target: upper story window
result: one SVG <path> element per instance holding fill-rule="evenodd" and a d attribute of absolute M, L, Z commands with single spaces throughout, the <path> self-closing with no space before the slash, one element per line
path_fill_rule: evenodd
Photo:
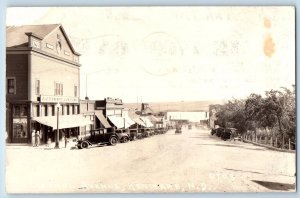
<path fill-rule="evenodd" d="M 7 94 L 16 94 L 16 81 L 15 77 L 8 77 L 7 80 Z"/>
<path fill-rule="evenodd" d="M 77 86 L 74 86 L 74 97 L 77 97 L 78 95 L 77 90 L 78 90 Z"/>
<path fill-rule="evenodd" d="M 62 97 L 63 93 L 63 84 L 61 83 L 55 82 L 54 87 L 54 95 L 61 95 Z"/>
<path fill-rule="evenodd" d="M 23 116 L 27 116 L 28 111 L 27 110 L 27 105 L 14 105 L 13 110 L 13 116 L 16 117 Z"/>
<path fill-rule="evenodd" d="M 35 82 L 35 93 L 36 95 L 40 95 L 40 81 L 38 78 Z"/>

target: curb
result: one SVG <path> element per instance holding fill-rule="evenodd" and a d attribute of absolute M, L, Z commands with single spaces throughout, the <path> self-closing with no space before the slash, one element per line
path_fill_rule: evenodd
<path fill-rule="evenodd" d="M 273 150 L 281 152 L 293 153 L 297 152 L 295 150 L 291 150 L 276 148 L 271 146 L 258 143 L 249 141 L 244 139 L 241 140 L 241 141 L 246 143 L 250 143 L 255 145 L 267 148 L 271 150 Z"/>

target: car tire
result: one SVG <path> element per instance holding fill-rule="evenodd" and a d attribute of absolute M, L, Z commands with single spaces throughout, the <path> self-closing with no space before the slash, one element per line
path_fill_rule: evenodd
<path fill-rule="evenodd" d="M 85 149 L 89 147 L 89 143 L 85 141 L 83 141 L 80 146 L 80 147 Z"/>
<path fill-rule="evenodd" d="M 123 139 L 123 143 L 127 143 L 129 140 L 129 138 L 128 137 L 124 137 Z"/>
<path fill-rule="evenodd" d="M 82 148 L 79 144 L 77 147 L 78 149 L 82 149 Z"/>
<path fill-rule="evenodd" d="M 109 140 L 109 144 L 113 146 L 115 146 L 117 143 L 118 139 L 115 137 L 111 137 Z"/>

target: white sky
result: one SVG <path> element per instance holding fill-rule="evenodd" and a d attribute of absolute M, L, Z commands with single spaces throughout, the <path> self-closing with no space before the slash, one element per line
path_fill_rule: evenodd
<path fill-rule="evenodd" d="M 59 8 L 8 8 L 7 13 L 7 25 L 39 24 L 58 23 L 62 24 L 68 35 L 75 49 L 82 54 L 80 61 L 82 65 L 81 70 L 81 98 L 85 97 L 85 74 L 88 73 L 88 96 L 92 99 L 101 99 L 105 97 L 120 97 L 126 102 L 134 102 L 142 100 L 147 102 L 160 101 L 185 101 L 225 99 L 246 97 L 253 92 L 263 94 L 265 90 L 276 89 L 283 86 L 288 87 L 295 83 L 295 15 L 293 7 L 129 7 L 97 8 L 77 7 L 70 8 L 63 7 Z"/>

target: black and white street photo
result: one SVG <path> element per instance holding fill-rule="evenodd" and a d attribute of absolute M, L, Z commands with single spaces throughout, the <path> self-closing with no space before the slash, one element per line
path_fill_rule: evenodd
<path fill-rule="evenodd" d="M 5 97 L 6 101 L 5 134 L 5 184 L 7 193 L 154 193 L 251 192 L 296 192 L 296 52 L 295 7 L 289 6 L 148 6 L 139 7 L 129 6 L 125 7 L 8 7 L 6 14 L 6 61 Z"/>

